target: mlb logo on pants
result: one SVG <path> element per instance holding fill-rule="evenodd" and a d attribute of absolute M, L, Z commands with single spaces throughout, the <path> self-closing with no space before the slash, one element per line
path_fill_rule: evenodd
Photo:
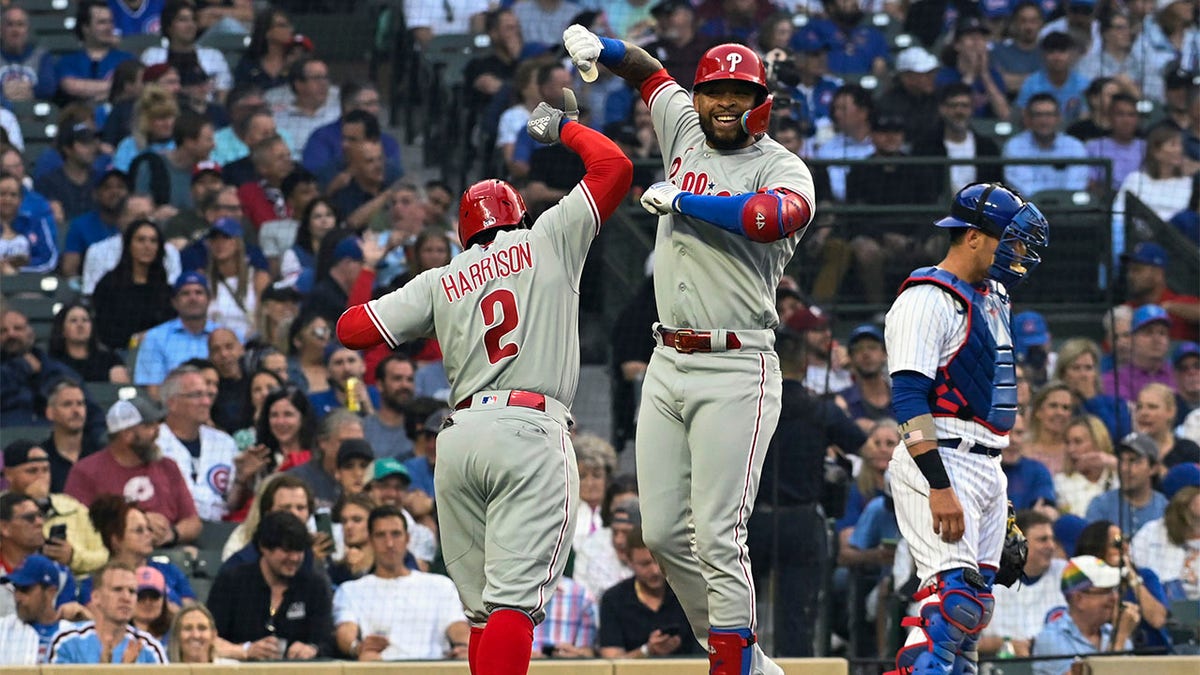
<path fill-rule="evenodd" d="M 500 397 L 495 395 L 484 395 L 480 397 L 479 402 L 480 405 L 494 405 L 500 403 Z"/>

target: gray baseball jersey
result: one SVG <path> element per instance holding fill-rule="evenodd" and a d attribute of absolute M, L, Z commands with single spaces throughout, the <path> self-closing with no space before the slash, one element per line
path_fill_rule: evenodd
<path fill-rule="evenodd" d="M 577 388 L 579 359 L 578 320 L 578 287 L 583 263 L 600 224 L 599 210 L 587 188 L 580 183 L 557 205 L 540 215 L 532 229 L 500 232 L 489 247 L 472 246 L 444 267 L 424 272 L 400 289 L 368 303 L 369 312 L 380 321 L 378 326 L 390 347 L 418 337 L 437 337 L 443 349 L 445 370 L 451 385 L 451 402 L 458 402 L 481 390 L 529 390 L 551 396 L 570 408 Z M 546 292 L 550 289 L 568 289 L 572 292 Z"/>
<path fill-rule="evenodd" d="M 766 329 L 779 324 L 775 306 L 775 289 L 786 265 L 790 261 L 802 233 L 768 244 L 758 243 L 679 213 L 659 219 L 656 241 L 655 291 L 660 320 L 666 325 L 679 328 Z M 786 188 L 802 196 L 811 205 L 815 204 L 813 179 L 808 168 L 800 158 L 767 136 L 744 149 L 721 151 L 708 147 L 690 93 L 671 79 L 658 86 L 647 99 L 662 152 L 667 179 L 686 193 L 718 195 L 738 195 L 766 188 Z"/>

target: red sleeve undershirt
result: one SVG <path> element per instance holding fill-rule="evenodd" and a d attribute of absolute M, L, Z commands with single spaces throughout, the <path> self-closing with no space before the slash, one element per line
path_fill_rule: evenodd
<path fill-rule="evenodd" d="M 673 80 L 667 71 L 664 67 L 648 77 L 640 86 L 640 93 L 644 102 L 649 106 L 650 102 L 650 97 L 656 89 L 666 82 Z"/>
<path fill-rule="evenodd" d="M 578 154 L 584 162 L 586 173 L 582 181 L 594 199 L 602 221 L 606 220 L 618 207 L 628 192 L 632 178 L 632 163 L 614 142 L 602 134 L 579 123 L 568 123 L 562 127 L 561 136 L 562 143 Z"/>

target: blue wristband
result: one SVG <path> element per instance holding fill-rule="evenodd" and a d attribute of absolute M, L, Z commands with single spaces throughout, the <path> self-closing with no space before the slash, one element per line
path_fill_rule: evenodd
<path fill-rule="evenodd" d="M 624 58 L 626 54 L 626 47 L 623 41 L 616 39 L 604 37 L 599 37 L 602 47 L 601 53 L 597 59 L 599 63 L 608 67 L 612 67 L 618 65 Z"/>

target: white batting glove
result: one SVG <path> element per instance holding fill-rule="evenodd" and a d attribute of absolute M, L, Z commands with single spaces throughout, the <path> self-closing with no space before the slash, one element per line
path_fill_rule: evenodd
<path fill-rule="evenodd" d="M 573 24 L 565 29 L 563 35 L 563 44 L 573 62 L 582 74 L 595 72 L 596 62 L 599 57 L 603 47 L 598 36 L 597 36 L 581 25 Z"/>
<path fill-rule="evenodd" d="M 683 192 L 668 181 L 660 181 L 650 186 L 643 194 L 640 201 L 644 208 L 650 213 L 660 215 L 667 215 L 675 212 L 675 203 Z"/>

